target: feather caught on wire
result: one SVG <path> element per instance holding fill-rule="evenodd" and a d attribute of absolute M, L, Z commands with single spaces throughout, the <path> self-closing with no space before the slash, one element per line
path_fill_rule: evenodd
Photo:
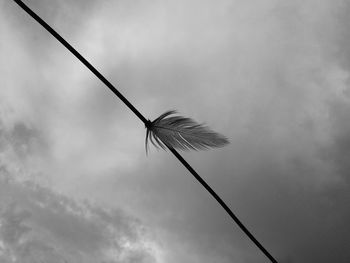
<path fill-rule="evenodd" d="M 212 148 L 222 147 L 229 143 L 228 139 L 226 137 L 211 130 L 206 126 L 197 123 L 192 119 L 176 115 L 177 112 L 172 110 L 164 113 L 152 122 L 150 120 L 146 125 L 147 130 L 146 133 L 146 139 L 145 141 L 146 152 L 147 154 L 149 141 L 157 148 L 161 148 L 165 150 L 167 147 L 182 150 L 204 150 Z"/>

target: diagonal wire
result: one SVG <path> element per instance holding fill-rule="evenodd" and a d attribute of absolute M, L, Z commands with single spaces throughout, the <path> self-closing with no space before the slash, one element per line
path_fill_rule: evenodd
<path fill-rule="evenodd" d="M 128 106 L 130 110 L 134 112 L 139 119 L 146 124 L 147 122 L 146 118 L 119 92 L 100 72 L 96 69 L 77 51 L 63 38 L 51 27 L 35 13 L 27 6 L 21 1 L 14 0 L 17 4 L 33 18 L 49 32 L 53 36 L 64 46 L 76 57 L 98 78 L 121 100 Z"/>
<path fill-rule="evenodd" d="M 34 12 L 26 5 L 20 0 L 12 0 L 15 2 L 26 12 L 41 25 L 64 46 L 77 58 L 98 78 L 121 100 L 126 104 L 133 113 L 147 126 L 149 122 L 122 94 L 98 71 L 77 51 L 63 38 L 51 27 Z M 195 178 L 212 196 L 223 208 L 227 213 L 241 229 L 261 251 L 270 261 L 274 263 L 278 263 L 277 261 L 249 231 L 225 203 L 207 183 L 199 175 L 187 162 L 174 148 L 168 146 L 168 148 L 173 154 L 187 169 Z"/>

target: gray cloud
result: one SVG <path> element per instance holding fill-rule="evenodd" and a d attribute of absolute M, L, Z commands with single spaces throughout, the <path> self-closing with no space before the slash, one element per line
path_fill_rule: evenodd
<path fill-rule="evenodd" d="M 186 158 L 228 203 L 252 231 L 281 262 L 346 262 L 350 256 L 346 247 L 349 242 L 346 224 L 349 220 L 347 205 L 349 198 L 348 153 L 349 129 L 347 113 L 349 109 L 348 90 L 348 5 L 346 1 L 306 1 L 282 2 L 273 0 L 257 1 L 194 1 L 137 1 L 97 2 L 66 1 L 49 4 L 43 1 L 28 2 L 78 48 L 97 67 L 148 117 L 153 118 L 167 109 L 176 108 L 183 114 L 206 123 L 231 138 L 231 146 L 215 151 L 183 154 Z M 12 162 L 12 171 L 17 171 L 18 156 L 23 155 L 23 171 L 37 167 L 53 187 L 72 197 L 89 198 L 110 207 L 122 207 L 139 218 L 154 231 L 162 242 L 164 262 L 261 262 L 264 258 L 232 223 L 217 205 L 170 155 L 154 151 L 146 158 L 143 146 L 143 128 L 125 107 L 70 55 L 22 12 L 8 2 L 3 2 L 7 14 L 1 18 L 1 29 L 6 38 L 1 47 L 2 57 L 12 57 L 0 66 L 2 79 L 1 100 L 1 116 L 5 129 L 18 129 L 10 147 L 6 146 L 3 151 L 7 165 Z M 69 218 L 59 222 L 54 237 L 76 219 Z M 29 150 L 19 146 L 27 136 L 33 139 Z M 101 240 L 92 227 L 89 240 Z M 95 244 L 83 244 L 88 248 Z"/>
<path fill-rule="evenodd" d="M 2 262 L 138 262 L 148 263 L 155 262 L 158 246 L 156 242 L 150 238 L 145 228 L 140 221 L 128 215 L 121 209 L 107 209 L 87 201 L 79 201 L 57 193 L 50 188 L 46 176 L 41 174 L 41 170 L 34 165 L 37 158 L 42 159 L 42 148 L 38 146 L 43 140 L 38 132 L 27 127 L 22 123 L 18 123 L 10 131 L 1 124 L 0 198 L 0 258 Z"/>
<path fill-rule="evenodd" d="M 24 184 L 16 182 L 7 183 L 1 182 L 1 224 L 0 231 L 1 241 L 0 258 L 6 262 L 36 262 L 40 261 L 47 262 L 155 262 L 152 253 L 152 243 L 142 236 L 139 223 L 118 210 L 110 211 L 93 206 L 88 203 L 78 203 L 63 196 L 56 194 L 45 188 L 31 184 Z"/>

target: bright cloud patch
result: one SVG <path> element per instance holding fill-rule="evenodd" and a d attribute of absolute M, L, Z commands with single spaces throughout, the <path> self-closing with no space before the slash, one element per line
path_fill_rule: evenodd
<path fill-rule="evenodd" d="M 46 188 L 29 183 L 7 182 L 2 177 L 0 184 L 0 262 L 7 262 L 128 262 L 141 262 L 145 263 L 155 262 L 153 255 L 154 246 L 147 238 L 139 222 L 125 215 L 122 211 L 114 210 L 108 211 L 88 203 L 78 203 L 68 198 L 54 193 Z"/>

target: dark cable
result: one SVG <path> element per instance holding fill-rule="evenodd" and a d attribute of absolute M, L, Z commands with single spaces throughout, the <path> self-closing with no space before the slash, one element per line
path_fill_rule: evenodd
<path fill-rule="evenodd" d="M 76 57 L 98 78 L 120 99 L 132 110 L 143 123 L 147 126 L 149 122 L 127 99 L 99 72 L 78 52 L 65 40 L 52 28 L 26 5 L 22 1 L 18 0 L 12 0 L 15 2 L 25 11 L 40 24 L 53 36 L 62 44 Z M 215 199 L 224 209 L 234 221 L 241 229 L 266 256 L 274 263 L 278 263 L 273 257 L 257 240 L 250 232 L 234 214 L 231 210 L 219 196 L 215 192 L 198 174 L 187 162 L 175 149 L 168 147 L 169 149 L 174 155 L 187 169 L 198 181 Z"/>

